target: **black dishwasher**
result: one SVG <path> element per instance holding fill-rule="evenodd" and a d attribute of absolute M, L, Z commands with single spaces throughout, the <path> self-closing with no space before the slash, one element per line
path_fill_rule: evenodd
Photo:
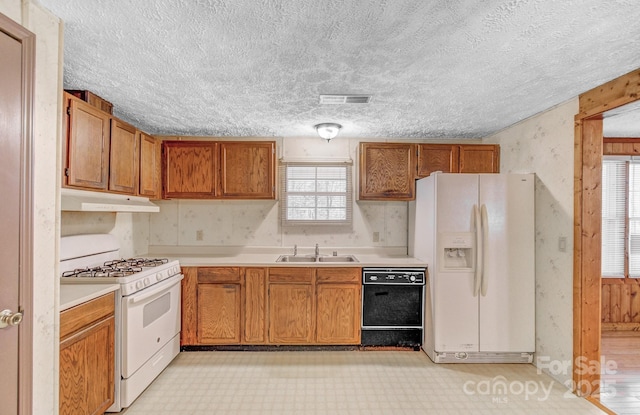
<path fill-rule="evenodd" d="M 361 341 L 363 346 L 391 346 L 419 348 L 422 344 L 424 324 L 424 291 L 426 276 L 426 268 L 363 268 Z"/>

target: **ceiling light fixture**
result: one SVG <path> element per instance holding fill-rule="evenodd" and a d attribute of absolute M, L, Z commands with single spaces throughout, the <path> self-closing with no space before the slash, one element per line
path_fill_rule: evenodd
<path fill-rule="evenodd" d="M 342 127 L 340 124 L 334 123 L 323 123 L 315 125 L 315 128 L 319 136 L 324 139 L 328 142 L 337 136 L 339 132 Z"/>

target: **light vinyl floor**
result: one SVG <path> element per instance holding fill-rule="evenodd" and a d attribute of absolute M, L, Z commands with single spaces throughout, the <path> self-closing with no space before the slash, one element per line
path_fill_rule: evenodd
<path fill-rule="evenodd" d="M 174 415 L 216 415 L 220 414 L 253 415 L 356 414 L 360 415 L 459 414 L 603 414 L 594 405 L 567 392 L 565 387 L 531 365 L 515 364 L 434 364 L 422 351 L 300 351 L 244 352 L 215 351 L 211 352 L 182 352 L 124 413 L 131 415 L 169 414 Z"/>

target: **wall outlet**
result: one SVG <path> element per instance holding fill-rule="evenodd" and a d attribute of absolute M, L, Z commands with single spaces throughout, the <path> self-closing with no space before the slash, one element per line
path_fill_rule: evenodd
<path fill-rule="evenodd" d="M 372 238 L 373 242 L 379 242 L 380 238 L 379 232 L 375 231 L 377 232 L 373 232 L 373 234 Z"/>
<path fill-rule="evenodd" d="M 202 241 L 203 239 L 203 230 L 197 230 L 196 233 L 196 240 L 198 241 Z"/>

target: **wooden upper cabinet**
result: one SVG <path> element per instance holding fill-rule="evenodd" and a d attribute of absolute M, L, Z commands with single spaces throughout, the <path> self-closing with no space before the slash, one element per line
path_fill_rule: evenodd
<path fill-rule="evenodd" d="M 151 199 L 156 199 L 160 198 L 160 194 L 161 184 L 160 185 L 161 169 L 160 152 L 159 150 L 160 146 L 159 141 L 155 138 L 143 132 L 139 132 L 139 195 L 147 197 Z"/>
<path fill-rule="evenodd" d="M 459 154 L 459 173 L 499 173 L 499 145 L 460 145 Z"/>
<path fill-rule="evenodd" d="M 138 150 L 139 141 L 137 131 L 135 127 L 118 119 L 114 118 L 111 121 L 111 132 L 109 174 L 109 184 L 108 189 L 113 192 L 124 193 L 133 195 L 137 194 L 138 188 L 139 167 Z"/>
<path fill-rule="evenodd" d="M 364 200 L 410 200 L 414 199 L 416 170 L 415 144 L 409 143 L 364 143 L 360 143 L 359 199 Z"/>
<path fill-rule="evenodd" d="M 445 173 L 499 173 L 499 145 L 437 144 L 418 144 L 418 150 L 417 173 L 418 178 L 426 177 L 436 171 L 441 171 Z"/>
<path fill-rule="evenodd" d="M 220 178 L 221 188 L 220 196 L 226 198 L 251 199 L 275 199 L 275 142 L 247 142 L 220 142 Z"/>
<path fill-rule="evenodd" d="M 66 110 L 66 128 L 65 165 L 63 170 L 64 178 L 63 182 L 65 186 L 102 190 L 106 190 L 108 185 L 110 148 L 110 115 L 68 94 L 65 94 Z"/>
<path fill-rule="evenodd" d="M 214 198 L 217 194 L 217 175 L 218 143 L 207 141 L 163 141 L 164 183 L 164 197 L 169 198 L 201 199 Z"/>
<path fill-rule="evenodd" d="M 418 144 L 417 169 L 417 177 L 426 177 L 435 171 L 441 171 L 447 173 L 458 173 L 459 146 L 447 144 Z"/>

